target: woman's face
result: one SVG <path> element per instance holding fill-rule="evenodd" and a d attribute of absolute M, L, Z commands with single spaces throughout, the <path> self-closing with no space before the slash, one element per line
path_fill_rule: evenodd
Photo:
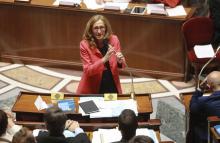
<path fill-rule="evenodd" d="M 95 22 L 92 28 L 93 36 L 98 40 L 103 40 L 104 36 L 105 36 L 106 28 L 104 22 L 101 20 L 97 20 L 99 21 Z"/>

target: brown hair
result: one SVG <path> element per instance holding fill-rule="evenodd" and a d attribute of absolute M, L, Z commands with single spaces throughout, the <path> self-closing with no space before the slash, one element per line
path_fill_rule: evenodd
<path fill-rule="evenodd" d="M 0 136 L 2 136 L 6 131 L 8 124 L 8 118 L 6 113 L 2 110 L 0 110 Z"/>
<path fill-rule="evenodd" d="M 36 141 L 32 133 L 28 128 L 24 127 L 22 128 L 16 133 L 15 134 L 13 137 L 12 142 L 13 143 L 36 143 Z"/>
<path fill-rule="evenodd" d="M 128 142 L 131 143 L 154 143 L 154 140 L 153 142 L 152 138 L 149 137 L 144 135 L 137 135 L 139 136 L 135 136 Z"/>
<path fill-rule="evenodd" d="M 94 23 L 95 23 L 100 20 L 102 20 L 105 26 L 105 30 L 106 28 L 104 39 L 109 39 L 109 38 L 113 32 L 112 31 L 111 25 L 110 24 L 107 18 L 102 15 L 96 15 L 92 17 L 91 17 L 87 23 L 83 36 L 83 39 L 87 40 L 89 42 L 90 46 L 92 46 L 96 47 L 98 45 L 96 45 L 92 30 Z"/>

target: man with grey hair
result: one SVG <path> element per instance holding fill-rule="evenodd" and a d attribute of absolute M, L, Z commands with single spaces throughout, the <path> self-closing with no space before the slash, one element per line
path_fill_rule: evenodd
<path fill-rule="evenodd" d="M 193 95 L 191 100 L 190 103 L 190 125 L 191 137 L 190 142 L 195 143 L 207 143 L 208 137 L 207 128 L 208 124 L 207 119 L 208 116 L 220 116 L 220 72 L 218 71 L 213 71 L 206 77 L 207 85 L 212 92 L 213 93 L 209 96 L 203 96 L 203 92 L 201 89 L 197 89 Z"/>

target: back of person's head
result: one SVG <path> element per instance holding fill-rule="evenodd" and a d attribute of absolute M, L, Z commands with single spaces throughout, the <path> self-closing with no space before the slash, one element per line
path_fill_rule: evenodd
<path fill-rule="evenodd" d="M 54 106 L 48 109 L 47 110 L 47 111 L 44 116 L 44 120 L 46 125 L 46 127 L 51 137 L 52 136 L 60 136 L 62 135 L 65 128 L 65 125 L 67 118 L 66 114 L 59 108 L 56 106 Z"/>
<path fill-rule="evenodd" d="M 6 113 L 2 110 L 0 110 L 0 136 L 1 136 L 6 133 L 7 125 L 8 127 L 8 118 Z"/>
<path fill-rule="evenodd" d="M 144 135 L 137 135 L 139 136 L 135 136 L 128 142 L 131 143 L 154 143 L 154 140 L 153 142 L 152 138 L 149 137 Z"/>
<path fill-rule="evenodd" d="M 210 88 L 214 90 L 215 91 L 216 90 L 220 90 L 220 72 L 218 71 L 214 71 L 210 73 L 207 77 L 207 83 L 209 84 Z"/>
<path fill-rule="evenodd" d="M 118 121 L 119 127 L 120 132 L 121 130 L 122 138 L 123 140 L 127 140 L 127 141 L 131 139 L 134 135 L 135 137 L 137 126 L 138 128 L 138 123 L 137 118 L 133 110 L 127 109 L 126 109 L 122 111 L 119 117 Z"/>
<path fill-rule="evenodd" d="M 24 127 L 22 128 L 16 133 L 15 134 L 13 137 L 12 142 L 13 143 L 36 143 L 35 137 L 33 136 L 32 131 L 31 131 L 27 128 Z"/>

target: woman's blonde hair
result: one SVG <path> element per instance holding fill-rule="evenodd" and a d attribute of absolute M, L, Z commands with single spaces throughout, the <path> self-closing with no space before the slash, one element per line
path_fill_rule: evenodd
<path fill-rule="evenodd" d="M 87 40 L 89 43 L 91 48 L 92 46 L 97 47 L 96 42 L 95 44 L 95 39 L 93 35 L 92 29 L 94 24 L 95 23 L 100 20 L 102 20 L 105 26 L 105 32 L 104 39 L 109 39 L 109 38 L 113 32 L 112 31 L 111 25 L 110 24 L 106 17 L 105 17 L 102 15 L 96 15 L 92 17 L 91 17 L 87 23 L 83 36 L 83 39 Z"/>

